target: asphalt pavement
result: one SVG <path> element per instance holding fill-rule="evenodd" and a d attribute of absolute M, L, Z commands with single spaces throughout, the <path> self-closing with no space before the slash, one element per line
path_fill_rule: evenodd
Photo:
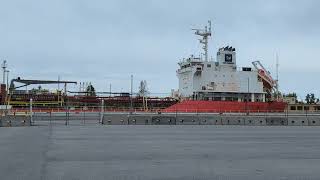
<path fill-rule="evenodd" d="M 166 125 L 152 126 L 129 125 L 125 126 L 105 126 L 96 124 L 76 125 L 65 126 L 62 122 L 61 124 L 26 127 L 20 127 L 0 128 L 0 180 L 7 180 L 103 180 L 107 179 L 118 180 L 138 180 L 142 179 L 171 180 L 210 180 L 214 179 L 225 180 L 254 180 L 261 179 L 265 180 L 320 179 L 320 127 L 275 127 L 261 126 L 257 127 L 241 126 L 170 126 Z"/>

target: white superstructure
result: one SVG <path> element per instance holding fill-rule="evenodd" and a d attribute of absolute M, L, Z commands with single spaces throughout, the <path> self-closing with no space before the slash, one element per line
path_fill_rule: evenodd
<path fill-rule="evenodd" d="M 202 34 L 196 29 L 196 34 L 204 37 L 199 41 L 204 43 L 205 59 L 199 58 L 192 56 L 178 63 L 179 67 L 177 71 L 177 75 L 179 79 L 179 96 L 184 99 L 205 100 L 218 100 L 239 101 L 266 102 L 266 95 L 270 93 L 270 89 L 273 85 L 269 88 L 265 88 L 265 82 L 261 74 L 262 70 L 260 69 L 248 67 L 239 68 L 237 67 L 236 50 L 232 47 L 224 47 L 219 49 L 217 53 L 216 61 L 208 60 L 207 47 L 208 49 L 208 36 L 211 36 L 211 26 L 208 32 L 206 27 Z M 264 73 L 268 75 L 268 71 Z"/>

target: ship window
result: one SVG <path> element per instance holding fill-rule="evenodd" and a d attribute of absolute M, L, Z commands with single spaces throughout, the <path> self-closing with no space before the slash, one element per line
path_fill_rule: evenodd
<path fill-rule="evenodd" d="M 207 67 L 210 68 L 211 68 L 211 64 L 207 64 Z"/>

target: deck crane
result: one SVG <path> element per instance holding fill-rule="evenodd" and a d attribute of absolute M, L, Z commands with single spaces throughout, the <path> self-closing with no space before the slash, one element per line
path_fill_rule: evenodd
<path fill-rule="evenodd" d="M 66 96 L 67 90 L 67 84 L 77 84 L 77 82 L 73 81 L 63 81 L 43 80 L 38 80 L 22 79 L 19 77 L 15 79 L 12 79 L 10 84 L 9 91 L 9 97 L 7 99 L 7 103 L 9 106 L 11 98 L 11 97 L 14 91 L 15 90 L 19 88 L 24 87 L 31 85 L 42 84 L 64 84 L 64 92 Z M 19 83 L 23 85 L 17 86 L 13 85 L 16 83 Z"/>

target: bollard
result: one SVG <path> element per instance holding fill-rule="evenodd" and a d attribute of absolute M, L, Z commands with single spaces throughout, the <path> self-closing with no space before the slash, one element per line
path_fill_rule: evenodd
<path fill-rule="evenodd" d="M 100 118 L 99 123 L 102 123 L 103 121 L 104 107 L 104 100 L 102 99 L 101 103 L 101 107 Z"/>

